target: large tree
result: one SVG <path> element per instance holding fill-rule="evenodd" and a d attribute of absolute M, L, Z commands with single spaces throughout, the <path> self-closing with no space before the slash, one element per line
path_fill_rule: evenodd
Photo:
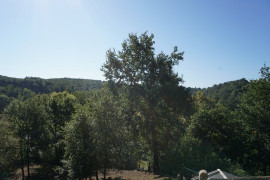
<path fill-rule="evenodd" d="M 53 136 L 53 143 L 55 154 L 55 164 L 59 165 L 62 158 L 64 154 L 64 145 L 62 142 L 63 138 L 64 140 L 63 134 L 64 128 L 66 124 L 67 123 L 71 120 L 72 116 L 75 112 L 76 101 L 77 103 L 76 97 L 72 95 L 65 91 L 66 92 L 56 93 L 52 93 L 49 100 L 47 108 L 48 108 L 49 117 L 50 121 L 50 125 L 49 129 Z"/>
<path fill-rule="evenodd" d="M 114 90 L 120 87 L 124 87 L 131 96 L 134 103 L 129 104 L 133 107 L 140 105 L 139 112 L 143 119 L 140 124 L 142 130 L 145 131 L 144 136 L 151 145 L 150 149 L 151 149 L 153 156 L 153 169 L 156 174 L 159 170 L 159 165 L 160 147 L 159 136 L 164 124 L 162 122 L 163 118 L 160 119 L 161 107 L 164 106 L 174 112 L 183 112 L 187 99 L 188 94 L 183 87 L 179 86 L 184 80 L 173 71 L 173 67 L 181 60 L 183 60 L 183 52 L 178 52 L 177 46 L 169 56 L 162 52 L 156 55 L 154 46 L 153 33 L 149 36 L 146 32 L 139 36 L 135 34 L 130 34 L 128 39 L 122 43 L 122 50 L 117 53 L 114 49 L 107 51 L 107 58 L 106 62 L 102 67 L 102 71 L 104 71 L 106 79 L 108 79 L 109 83 Z"/>

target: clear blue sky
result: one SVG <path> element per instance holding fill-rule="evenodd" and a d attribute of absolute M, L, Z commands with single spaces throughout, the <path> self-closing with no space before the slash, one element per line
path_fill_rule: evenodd
<path fill-rule="evenodd" d="M 175 69 L 180 75 L 182 74 L 185 81 L 184 85 L 190 87 L 208 87 L 212 85 L 242 78 L 251 79 L 257 79 L 259 70 L 265 62 L 270 67 L 270 1 L 266 0 L 193 0 L 167 0 L 98 0 L 94 1 L 90 0 L 1 0 L 0 5 L 0 75 L 22 78 L 29 76 L 45 78 L 59 78 L 64 77 L 105 80 L 100 68 L 106 58 L 106 51 L 110 48 L 120 49 L 122 41 L 127 38 L 129 33 L 136 33 L 140 34 L 146 31 L 155 35 L 156 46 L 156 53 L 161 52 L 170 53 L 175 45 L 185 52 L 183 61 Z"/>

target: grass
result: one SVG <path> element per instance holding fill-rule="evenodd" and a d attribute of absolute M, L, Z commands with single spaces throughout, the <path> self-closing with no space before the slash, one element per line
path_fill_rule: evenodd
<path fill-rule="evenodd" d="M 157 180 L 175 180 L 175 178 L 164 176 L 157 175 L 150 172 L 148 172 L 144 170 L 123 170 L 109 169 L 107 172 L 106 179 L 109 180 L 152 180 L 150 179 Z M 64 179 L 55 174 L 53 167 L 47 166 L 40 166 L 32 165 L 30 168 L 31 176 L 31 180 L 45 180 Z M 21 180 L 22 178 L 21 170 L 19 169 L 18 169 L 15 176 L 8 179 L 15 180 Z M 145 161 L 139 161 L 141 169 L 146 168 L 148 168 L 148 163 Z M 103 179 L 103 175 L 100 171 L 99 176 L 99 180 Z M 27 169 L 25 166 L 24 171 L 25 169 L 25 175 L 27 175 Z M 95 180 L 95 176 L 92 176 L 92 180 Z"/>
<path fill-rule="evenodd" d="M 159 180 L 172 180 L 176 178 L 169 177 L 165 177 L 158 175 L 156 175 L 152 173 L 144 171 L 132 170 L 109 170 L 107 176 L 105 177 L 109 180 L 152 180 L 150 179 Z M 99 176 L 100 179 L 104 176 L 100 173 Z M 94 175 L 92 178 L 93 179 L 95 179 Z"/>

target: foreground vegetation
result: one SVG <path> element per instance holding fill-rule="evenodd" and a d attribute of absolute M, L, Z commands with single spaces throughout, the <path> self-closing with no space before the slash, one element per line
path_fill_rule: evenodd
<path fill-rule="evenodd" d="M 44 168 L 49 165 L 55 174 L 62 178 L 85 178 L 94 176 L 100 178 L 100 171 L 105 180 L 108 169 L 115 169 L 130 170 L 137 169 L 140 162 L 147 162 L 147 169 L 157 174 L 175 175 L 179 173 L 189 178 L 194 174 L 186 168 L 196 170 L 205 169 L 209 171 L 219 168 L 237 175 L 265 175 L 270 173 L 270 111 L 270 78 L 269 67 L 265 66 L 261 69 L 262 78 L 248 82 L 244 79 L 215 86 L 211 89 L 189 89 L 182 86 L 183 80 L 173 71 L 173 67 L 183 60 L 183 53 L 175 47 L 170 55 L 162 53 L 155 55 L 153 36 L 146 33 L 139 36 L 131 34 L 127 40 L 123 42 L 121 51 L 117 52 L 113 50 L 107 51 L 107 58 L 102 69 L 108 81 L 102 87 L 98 86 L 91 91 L 63 89 L 48 90 L 46 83 L 39 91 L 29 89 L 24 86 L 23 92 L 13 96 L 8 91 L 14 92 L 14 88 L 2 88 L 1 102 L 0 139 L 0 172 L 8 172 L 10 176 L 17 168 L 21 168 L 22 178 L 31 178 L 30 168 L 33 164 Z"/>

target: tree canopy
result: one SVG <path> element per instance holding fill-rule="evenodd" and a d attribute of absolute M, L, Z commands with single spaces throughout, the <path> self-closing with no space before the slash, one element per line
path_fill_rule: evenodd
<path fill-rule="evenodd" d="M 174 47 L 171 54 L 156 53 L 154 35 L 146 32 L 140 35 L 130 34 L 122 44 L 122 48 L 118 51 L 111 49 L 106 52 L 106 61 L 101 68 L 108 82 L 68 79 L 54 79 L 46 80 L 38 78 L 31 78 L 19 79 L 0 76 L 0 174 L 6 172 L 13 177 L 20 170 L 22 179 L 30 178 L 47 179 L 71 179 L 94 178 L 99 179 L 102 172 L 103 180 L 107 178 L 109 169 L 131 170 L 140 169 L 151 171 L 157 174 L 175 176 L 179 173 L 188 178 L 196 175 L 187 169 L 211 171 L 218 168 L 240 176 L 253 175 L 269 175 L 270 171 L 269 157 L 270 151 L 270 94 L 269 67 L 265 65 L 260 70 L 261 78 L 249 81 L 242 79 L 213 86 L 205 89 L 183 87 L 183 77 L 174 71 L 175 67 L 183 60 L 184 53 Z M 31 171 L 33 166 L 38 167 L 36 172 Z"/>
<path fill-rule="evenodd" d="M 122 43 L 122 50 L 117 53 L 115 50 L 108 50 L 106 63 L 102 66 L 102 71 L 104 71 L 105 77 L 109 80 L 109 84 L 113 87 L 125 86 L 130 95 L 141 100 L 146 105 L 139 107 L 143 120 L 140 129 L 145 129 L 144 135 L 151 144 L 150 148 L 153 154 L 153 168 L 154 172 L 159 172 L 160 144 L 159 139 L 161 135 L 160 130 L 164 128 L 163 125 L 168 123 L 162 123 L 167 120 L 162 118 L 162 108 L 165 108 L 169 111 L 174 111 L 183 112 L 189 97 L 187 92 L 180 85 L 184 80 L 173 71 L 173 67 L 179 63 L 179 61 L 183 60 L 183 52 L 178 52 L 178 48 L 175 47 L 170 55 L 167 55 L 162 52 L 156 55 L 154 45 L 154 34 L 148 35 L 146 32 L 139 36 L 135 34 L 130 34 L 128 39 Z"/>

